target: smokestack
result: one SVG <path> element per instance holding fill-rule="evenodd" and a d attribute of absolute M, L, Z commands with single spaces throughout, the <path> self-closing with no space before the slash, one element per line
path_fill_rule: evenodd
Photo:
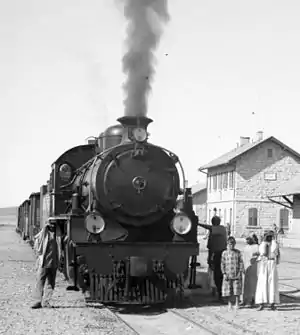
<path fill-rule="evenodd" d="M 123 58 L 123 70 L 127 77 L 126 81 L 123 86 L 126 97 L 124 101 L 125 113 L 126 116 L 145 116 L 147 113 L 147 101 L 148 95 L 151 90 L 151 84 L 155 70 L 154 69 L 154 52 L 160 40 L 162 32 L 162 22 L 167 22 L 169 18 L 167 7 L 167 0 L 125 0 L 124 14 L 128 22 L 126 43 L 127 47 L 127 51 Z"/>
<path fill-rule="evenodd" d="M 132 136 L 132 130 L 137 127 L 145 129 L 147 132 L 148 125 L 153 122 L 153 120 L 145 116 L 136 117 L 134 116 L 123 116 L 125 117 L 118 118 L 117 121 L 119 121 L 123 127 L 123 133 L 122 142 L 130 141 L 130 137 Z"/>
<path fill-rule="evenodd" d="M 257 131 L 256 134 L 256 140 L 254 141 L 262 141 L 263 139 L 263 131 Z"/>
<path fill-rule="evenodd" d="M 242 146 L 250 142 L 250 137 L 242 137 L 241 135 L 240 140 L 240 146 Z"/>

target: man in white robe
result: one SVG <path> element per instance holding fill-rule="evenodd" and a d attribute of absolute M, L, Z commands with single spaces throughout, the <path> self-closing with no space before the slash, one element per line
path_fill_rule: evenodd
<path fill-rule="evenodd" d="M 255 299 L 256 304 L 259 304 L 260 306 L 258 310 L 262 310 L 266 304 L 270 304 L 272 310 L 276 310 L 275 304 L 280 304 L 279 287 L 279 280 L 278 276 L 277 265 L 280 257 L 279 246 L 275 239 L 275 235 L 272 230 L 265 235 L 264 240 L 259 246 L 258 269 L 258 276 L 256 292 Z"/>

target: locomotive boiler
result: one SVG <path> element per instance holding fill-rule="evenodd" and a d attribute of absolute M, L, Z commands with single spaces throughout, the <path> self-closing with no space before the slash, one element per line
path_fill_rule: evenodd
<path fill-rule="evenodd" d="M 93 144 L 72 148 L 59 157 L 53 165 L 49 184 L 50 204 L 50 215 L 56 217 L 64 237 L 64 271 L 66 276 L 73 284 L 67 288 L 76 290 L 80 287 L 84 293 L 88 292 L 89 299 L 101 302 L 122 302 L 153 303 L 165 301 L 167 298 L 182 297 L 184 283 L 188 276 L 189 260 L 192 256 L 191 275 L 195 274 L 195 258 L 198 254 L 199 248 L 197 241 L 197 219 L 192 209 L 190 189 L 185 189 L 185 180 L 184 171 L 178 157 L 167 149 L 149 143 L 147 127 L 153 121 L 146 117 L 133 117 L 125 116 L 118 119 L 119 125 L 111 126 L 102 133 Z M 184 195 L 183 208 L 177 209 L 177 199 L 180 194 Z"/>
<path fill-rule="evenodd" d="M 90 212 L 99 214 L 95 223 L 99 231 L 110 230 L 110 222 L 122 224 L 127 227 L 128 232 L 133 227 L 137 228 L 138 232 L 142 232 L 142 228 L 158 222 L 164 220 L 166 216 L 174 215 L 173 210 L 176 206 L 177 198 L 180 192 L 180 180 L 176 164 L 179 160 L 175 155 L 147 142 L 147 126 L 152 120 L 148 118 L 123 117 L 119 119 L 122 125 L 110 127 L 102 136 L 103 140 L 99 147 L 100 153 L 93 158 L 73 183 L 73 190 L 81 196 L 81 202 Z M 150 237 L 146 235 L 139 238 L 138 242 L 147 241 Z M 134 240 L 130 233 L 127 238 Z M 99 219 L 100 213 L 103 220 Z M 153 239 L 158 238 L 157 234 Z"/>

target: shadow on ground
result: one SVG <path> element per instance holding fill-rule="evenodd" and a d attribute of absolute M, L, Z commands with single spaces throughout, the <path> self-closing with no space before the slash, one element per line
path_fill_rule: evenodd
<path fill-rule="evenodd" d="M 104 306 L 115 312 L 122 314 L 128 314 L 151 315 L 157 315 L 165 313 L 170 309 L 174 308 L 178 309 L 199 308 L 203 307 L 223 305 L 215 298 L 210 295 L 206 295 L 202 294 L 204 295 L 199 295 L 191 297 L 188 297 L 181 301 L 171 301 L 159 304 L 151 305 L 143 305 L 121 304 L 105 304 Z"/>

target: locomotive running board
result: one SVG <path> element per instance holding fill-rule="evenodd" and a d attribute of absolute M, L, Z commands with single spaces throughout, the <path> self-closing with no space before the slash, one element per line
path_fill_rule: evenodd
<path fill-rule="evenodd" d="M 186 255 L 193 256 L 198 256 L 199 252 L 199 244 L 197 243 L 182 242 L 178 243 L 159 243 L 137 242 L 133 243 L 129 242 L 117 242 L 113 243 L 107 242 L 96 243 L 80 242 L 76 242 L 72 241 L 75 248 L 80 252 L 82 251 L 85 252 L 87 248 L 93 249 L 93 253 L 96 249 L 109 250 L 110 256 L 114 256 L 115 260 L 121 260 L 127 257 L 133 256 L 138 257 L 144 257 L 156 259 L 159 257 L 164 256 L 163 259 L 168 254 L 176 252 L 176 258 L 182 253 Z"/>

